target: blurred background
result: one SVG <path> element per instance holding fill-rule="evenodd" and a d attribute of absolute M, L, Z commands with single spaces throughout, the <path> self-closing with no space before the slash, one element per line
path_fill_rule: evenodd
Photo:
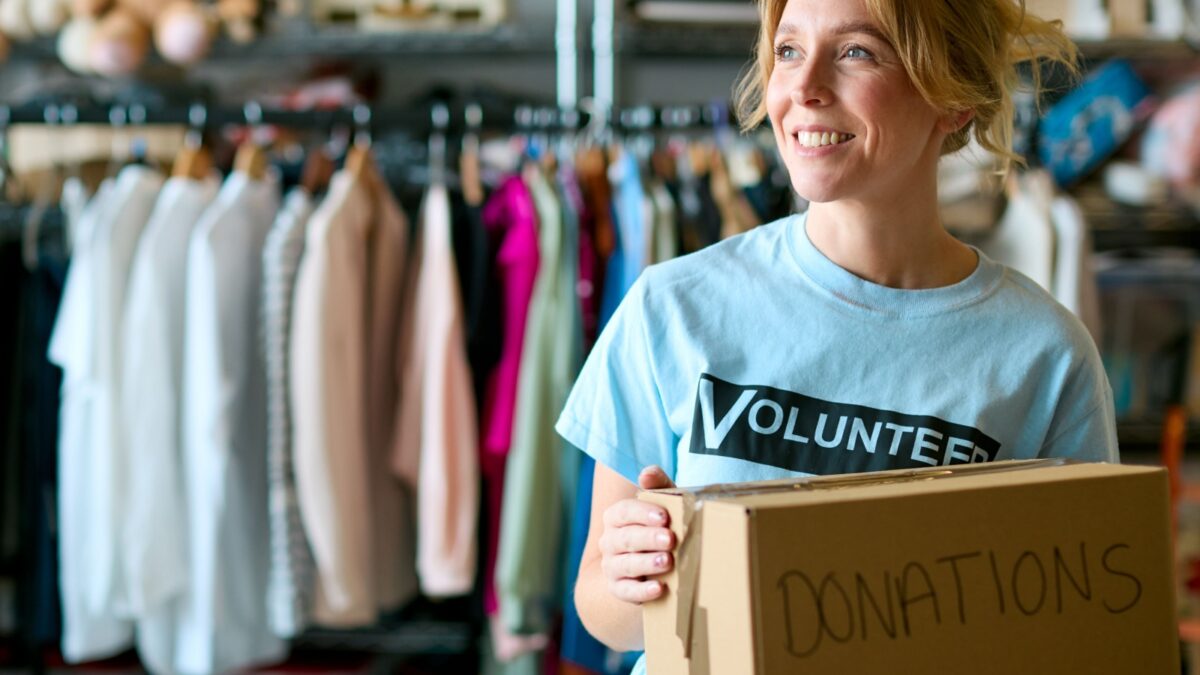
<path fill-rule="evenodd" d="M 768 128 L 740 136 L 730 112 L 731 90 L 754 48 L 755 4 L 738 0 L 0 0 L 0 432 L 0 672 L 621 673 L 632 661 L 591 641 L 575 617 L 569 591 L 585 535 L 591 466 L 553 433 L 552 424 L 589 345 L 640 270 L 806 207 L 792 193 Z M 1190 459 L 1200 447 L 1200 20 L 1199 0 L 1028 0 L 1028 12 L 1061 20 L 1081 49 L 1081 78 L 1045 68 L 1046 94 L 1019 93 L 1016 146 L 1027 164 L 1002 184 L 993 158 L 973 146 L 944 160 L 939 177 L 943 219 L 955 234 L 1038 281 L 1084 320 L 1101 351 L 1115 397 L 1123 461 L 1169 467 L 1176 505 L 1181 640 L 1200 645 L 1200 466 Z"/>

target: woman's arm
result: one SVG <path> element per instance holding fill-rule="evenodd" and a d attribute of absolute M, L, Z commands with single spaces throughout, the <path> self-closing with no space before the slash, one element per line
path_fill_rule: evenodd
<path fill-rule="evenodd" d="M 669 571 L 673 563 L 674 538 L 668 527 L 667 513 L 660 507 L 636 500 L 639 487 L 598 462 L 595 466 L 590 525 L 575 590 L 576 609 L 584 626 L 598 640 L 617 651 L 636 651 L 644 649 L 641 603 L 661 597 L 663 589 L 659 581 L 646 581 L 644 577 Z M 668 488 L 673 485 L 660 468 L 650 466 L 638 477 L 641 489 Z"/>

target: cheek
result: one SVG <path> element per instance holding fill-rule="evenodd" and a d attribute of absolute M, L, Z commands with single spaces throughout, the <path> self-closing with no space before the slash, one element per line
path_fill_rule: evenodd
<path fill-rule="evenodd" d="M 765 102 L 768 115 L 774 123 L 778 123 L 786 112 L 789 100 L 784 80 L 782 77 L 777 75 L 778 71 L 768 80 L 765 93 Z"/>

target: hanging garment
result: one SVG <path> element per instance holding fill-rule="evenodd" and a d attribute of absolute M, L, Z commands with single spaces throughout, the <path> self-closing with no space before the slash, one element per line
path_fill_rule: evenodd
<path fill-rule="evenodd" d="M 598 218 L 580 169 L 576 166 L 564 164 L 564 169 L 560 169 L 560 188 L 567 199 L 575 204 L 578 215 L 579 273 L 576 287 L 581 313 L 583 348 L 584 353 L 589 350 L 598 332 L 601 279 L 600 275 L 604 264 L 596 245 Z"/>
<path fill-rule="evenodd" d="M 504 310 L 503 348 L 500 360 L 489 378 L 484 398 L 484 410 L 481 429 L 481 466 L 486 494 L 487 546 L 484 571 L 484 606 L 487 614 L 494 615 L 498 612 L 494 572 L 500 536 L 500 519 L 506 461 L 511 443 L 515 400 L 530 301 L 539 265 L 537 211 L 529 191 L 519 176 L 512 176 L 502 183 L 484 207 L 484 224 L 498 243 L 496 270 L 503 290 Z"/>
<path fill-rule="evenodd" d="M 655 179 L 649 184 L 648 193 L 654 207 L 654 217 L 653 226 L 650 230 L 652 234 L 649 238 L 649 259 L 647 264 L 653 264 L 673 259 L 678 256 L 677 219 L 675 204 L 664 182 L 660 179 Z"/>
<path fill-rule="evenodd" d="M 539 271 L 531 298 L 521 364 L 513 438 L 506 471 L 496 575 L 501 615 L 507 628 L 514 633 L 549 632 L 552 612 L 561 596 L 560 542 L 562 538 L 563 482 L 560 474 L 562 443 L 554 437 L 552 420 L 560 410 L 578 368 L 575 326 L 577 307 L 573 285 L 576 275 L 576 254 L 566 252 L 562 206 L 540 168 L 530 165 L 523 174 L 535 201 L 539 222 Z"/>
<path fill-rule="evenodd" d="M 481 339 L 481 332 L 487 310 L 490 257 L 489 242 L 482 218 L 482 205 L 467 203 L 461 193 L 454 192 L 450 194 L 452 224 L 451 232 L 458 286 L 460 290 L 465 333 L 468 345 L 472 345 Z"/>
<path fill-rule="evenodd" d="M 759 220 L 739 186 L 735 184 L 725 156 L 720 150 L 714 150 L 711 155 L 710 166 L 710 185 L 712 194 L 721 215 L 721 238 L 725 239 L 750 230 L 759 225 Z M 739 157 L 740 151 L 734 148 L 734 161 L 745 161 Z"/>
<path fill-rule="evenodd" d="M 1027 276 L 1047 291 L 1053 288 L 1055 254 L 1055 233 L 1049 210 L 1055 187 L 1045 171 L 1035 171 L 1022 176 L 1010 176 L 1016 187 L 1010 191 L 1008 206 L 992 236 L 979 247 L 991 259 L 1008 266 Z"/>
<path fill-rule="evenodd" d="M 317 567 L 312 622 L 341 628 L 374 624 L 381 610 L 397 608 L 416 593 L 411 536 L 413 527 L 401 484 L 388 472 L 399 378 L 400 312 L 403 306 L 407 225 L 402 212 L 373 164 L 368 163 L 361 174 L 344 171 L 334 176 L 327 196 L 310 218 L 304 254 L 296 279 L 289 361 L 296 488 L 302 521 Z"/>
<path fill-rule="evenodd" d="M 502 296 L 499 282 L 496 276 L 493 247 L 484 224 L 482 205 L 469 205 L 461 193 L 453 192 L 451 197 L 456 266 L 462 291 L 467 338 L 467 352 L 472 372 L 472 382 L 476 408 L 477 419 L 481 419 L 483 407 L 483 395 L 489 375 L 499 360 L 502 348 Z"/>
<path fill-rule="evenodd" d="M 1054 273 L 1052 291 L 1057 300 L 1082 320 L 1098 346 L 1103 344 L 1097 280 L 1092 261 L 1092 244 L 1087 222 L 1077 202 L 1069 196 L 1061 195 L 1053 200 L 1050 211 L 1056 239 Z"/>
<path fill-rule="evenodd" d="M 312 196 L 301 186 L 289 193 L 267 236 L 263 251 L 262 312 L 263 345 L 267 379 L 268 505 L 270 537 L 270 569 L 266 592 L 270 627 L 280 638 L 293 638 L 305 629 L 311 609 L 311 593 L 315 577 L 315 568 L 298 507 L 293 460 L 293 418 L 289 399 L 290 383 L 289 360 L 293 298 L 297 273 L 303 253 L 307 225 L 315 206 Z"/>
<path fill-rule="evenodd" d="M 608 261 L 606 280 L 601 306 L 601 331 L 606 320 L 615 310 L 625 290 L 631 286 L 644 268 L 646 239 L 644 233 L 648 225 L 645 221 L 643 208 L 644 192 L 636 159 L 630 152 L 623 152 L 610 168 L 609 177 L 614 187 L 615 230 L 617 234 L 616 246 Z"/>
<path fill-rule="evenodd" d="M 21 547 L 25 552 L 18 576 L 18 620 L 27 642 L 36 649 L 53 645 L 61 637 L 60 600 L 58 585 L 58 541 L 55 508 L 57 497 L 57 458 L 58 410 L 62 373 L 45 358 L 61 296 L 66 271 L 67 259 L 60 241 L 59 247 L 40 243 L 36 269 L 23 275 L 17 359 L 19 373 L 20 445 L 25 464 L 21 480 L 23 499 L 21 507 Z"/>
<path fill-rule="evenodd" d="M 596 147 L 578 154 L 576 165 L 576 171 L 588 212 L 591 217 L 593 248 L 600 264 L 596 269 L 594 277 L 595 308 L 596 324 L 598 320 L 601 290 L 604 286 L 605 263 L 616 248 L 616 238 L 613 209 L 613 193 L 608 174 L 608 165 L 605 153 Z"/>
<path fill-rule="evenodd" d="M 599 327 L 601 331 L 643 268 L 644 255 L 636 245 L 631 252 L 623 245 L 627 238 L 644 245 L 645 239 L 641 214 L 642 190 L 635 160 L 626 152 L 618 161 L 623 163 L 619 170 L 611 172 L 615 188 L 616 230 L 618 234 L 615 251 L 609 259 L 603 292 Z M 597 641 L 587 632 L 574 609 L 572 600 L 566 604 L 563 632 L 563 659 L 599 673 L 611 674 L 629 672 L 629 667 L 622 663 L 622 658 Z M 579 462 L 576 498 L 571 511 L 574 515 L 570 527 L 570 562 L 568 570 L 572 580 L 577 575 L 589 528 L 594 468 L 596 463 L 590 456 L 581 456 Z M 625 260 L 635 261 L 626 267 Z"/>
<path fill-rule="evenodd" d="M 121 335 L 123 353 L 137 357 L 124 359 L 121 375 L 122 439 L 126 447 L 129 506 L 121 531 L 131 616 L 138 620 L 138 648 L 144 662 L 153 672 L 170 672 L 174 663 L 174 636 L 179 600 L 188 585 L 187 513 L 180 427 L 188 245 L 194 226 L 217 195 L 220 181 L 171 178 L 163 185 L 134 255 Z"/>
<path fill-rule="evenodd" d="M 403 356 L 401 397 L 391 467 L 416 496 L 417 536 L 417 570 L 423 593 L 433 598 L 467 594 L 472 589 L 477 565 L 477 533 L 480 479 L 474 393 L 467 359 L 463 312 L 451 236 L 450 198 L 444 185 L 435 183 L 429 187 L 420 210 L 418 255 L 413 312 L 405 321 L 407 353 Z"/>
<path fill-rule="evenodd" d="M 22 479 L 23 468 L 19 434 L 21 415 L 19 360 L 10 357 L 0 360 L 0 411 L 5 423 L 0 429 L 0 561 L 15 560 L 20 552 L 20 535 Z M 0 567 L 0 634 L 9 635 L 16 631 L 19 619 L 16 612 L 17 588 L 21 582 L 14 570 Z M 0 311 L 15 324 L 15 330 L 0 331 L 0 354 L 19 356 L 19 333 L 22 321 L 20 297 L 19 293 L 7 293 L 0 297 Z M 19 242 L 0 242 L 0 283 L 7 289 L 18 289 L 22 281 L 24 264 L 22 247 Z"/>
<path fill-rule="evenodd" d="M 714 183 L 712 173 L 713 156 L 716 150 L 710 144 L 704 143 L 692 143 L 679 159 L 679 171 L 681 179 L 682 198 L 688 206 L 688 217 L 682 222 L 687 226 L 683 231 L 686 252 L 699 250 L 717 242 L 722 238 L 723 214 L 713 189 Z"/>
<path fill-rule="evenodd" d="M 122 170 L 115 180 L 104 185 L 80 218 L 74 256 L 49 351 L 51 361 L 64 369 L 59 446 L 59 522 L 60 566 L 64 629 L 62 650 L 69 663 L 107 657 L 127 649 L 133 641 L 122 553 L 122 530 L 128 504 L 128 466 L 119 437 L 121 419 L 118 379 L 124 366 L 120 337 L 129 271 L 139 237 L 146 224 L 164 178 L 155 171 L 134 164 Z"/>
<path fill-rule="evenodd" d="M 217 197 L 192 230 L 187 263 L 182 425 L 188 520 L 190 584 L 182 599 L 176 637 L 176 672 L 188 674 L 215 673 L 281 658 L 286 648 L 268 629 L 264 593 L 268 570 L 267 485 L 265 375 L 259 336 L 261 257 L 264 240 L 280 205 L 278 180 L 257 180 L 237 171 L 226 180 Z"/>

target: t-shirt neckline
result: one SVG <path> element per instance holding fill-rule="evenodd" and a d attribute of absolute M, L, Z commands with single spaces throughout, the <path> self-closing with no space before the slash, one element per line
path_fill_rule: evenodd
<path fill-rule="evenodd" d="M 952 285 L 927 289 L 898 289 L 877 284 L 861 278 L 833 262 L 813 244 L 807 233 L 807 212 L 791 216 L 785 229 L 785 236 L 796 264 L 807 279 L 838 302 L 858 311 L 881 316 L 897 318 L 928 316 L 949 312 L 983 300 L 997 288 L 1004 275 L 1004 268 L 973 247 L 978 259 L 976 269 L 966 278 Z"/>

